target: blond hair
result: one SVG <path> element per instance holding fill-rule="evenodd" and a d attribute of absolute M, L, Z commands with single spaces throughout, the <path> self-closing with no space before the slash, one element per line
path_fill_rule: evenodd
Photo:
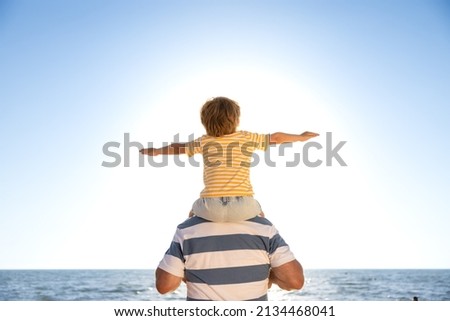
<path fill-rule="evenodd" d="M 225 97 L 217 97 L 207 101 L 203 106 L 201 110 L 201 121 L 206 130 L 208 136 L 218 137 L 234 133 L 239 123 L 240 111 L 239 105 L 234 101 Z"/>

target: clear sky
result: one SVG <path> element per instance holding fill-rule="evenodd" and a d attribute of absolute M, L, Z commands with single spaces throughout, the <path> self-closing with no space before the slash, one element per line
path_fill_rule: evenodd
<path fill-rule="evenodd" d="M 241 103 L 241 129 L 265 133 L 280 131 L 298 133 L 308 130 L 322 134 L 315 140 L 323 149 L 310 149 L 309 160 L 324 160 L 320 166 L 312 168 L 301 162 L 296 166 L 285 166 L 305 145 L 299 142 L 285 151 L 270 149 L 275 168 L 266 164 L 264 154 L 259 154 L 261 162 L 252 169 L 252 180 L 257 199 L 305 268 L 450 268 L 450 170 L 450 5 L 444 1 L 330 1 L 143 1 L 4 0 L 0 2 L 0 122 L 1 144 L 0 173 L 0 268 L 155 268 L 169 245 L 177 224 L 184 220 L 202 187 L 202 169 L 179 157 L 186 167 L 177 166 L 171 157 L 166 167 L 139 166 L 138 148 L 125 145 L 126 137 L 141 144 L 171 142 L 178 133 L 181 141 L 204 134 L 199 117 L 200 106 L 209 98 L 223 94 Z M 348 166 L 342 166 L 335 160 L 326 167 L 326 132 L 332 133 L 332 147 L 346 141 L 338 153 Z M 121 147 L 108 149 L 121 157 L 119 167 L 101 166 L 115 160 L 104 153 L 104 145 L 113 142 Z"/>

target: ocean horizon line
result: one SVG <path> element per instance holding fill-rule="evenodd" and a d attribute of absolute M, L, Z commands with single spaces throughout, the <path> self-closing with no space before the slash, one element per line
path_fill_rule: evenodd
<path fill-rule="evenodd" d="M 146 270 L 153 271 L 157 269 L 153 267 L 151 268 L 88 268 L 90 267 L 84 268 L 56 268 L 52 267 L 46 268 L 1 268 L 0 266 L 0 271 L 21 271 L 19 270 L 28 271 L 46 271 L 59 271 L 63 270 L 70 271 L 84 271 L 82 270 L 91 271 L 96 271 L 94 270 L 103 271 L 114 271 L 112 270 L 120 271 L 131 270 L 140 271 L 144 271 Z M 303 267 L 304 271 L 311 270 L 331 270 L 335 271 L 344 270 L 393 270 L 391 271 L 408 270 L 450 270 L 450 267 L 446 267 L 442 268 L 441 267 L 419 268 L 414 267 L 394 268 L 387 267 L 385 268 L 372 268 L 368 267 L 364 268 L 317 268 L 307 268 Z"/>

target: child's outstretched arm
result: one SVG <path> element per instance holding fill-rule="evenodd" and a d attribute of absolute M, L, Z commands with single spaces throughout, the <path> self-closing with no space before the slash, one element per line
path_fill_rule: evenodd
<path fill-rule="evenodd" d="M 174 155 L 185 154 L 186 152 L 186 147 L 187 143 L 172 143 L 171 145 L 162 147 L 163 148 L 152 148 L 142 149 L 141 148 L 140 153 L 144 155 L 154 156 L 163 155 Z"/>
<path fill-rule="evenodd" d="M 289 134 L 281 132 L 277 132 L 272 134 L 270 134 L 270 144 L 279 144 L 302 141 L 300 142 L 302 142 L 315 137 L 319 136 L 319 134 L 312 132 L 310 132 L 306 131 L 301 134 Z"/>

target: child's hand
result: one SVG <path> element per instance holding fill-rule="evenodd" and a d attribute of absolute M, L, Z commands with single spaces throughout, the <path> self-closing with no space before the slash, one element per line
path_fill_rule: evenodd
<path fill-rule="evenodd" d="M 159 155 L 158 150 L 158 149 L 153 148 L 150 148 L 146 149 L 142 149 L 141 148 L 140 153 L 144 155 L 155 156 Z"/>
<path fill-rule="evenodd" d="M 305 139 L 306 140 L 319 136 L 319 134 L 312 132 L 306 131 L 302 133 L 301 136 L 303 136 Z"/>

